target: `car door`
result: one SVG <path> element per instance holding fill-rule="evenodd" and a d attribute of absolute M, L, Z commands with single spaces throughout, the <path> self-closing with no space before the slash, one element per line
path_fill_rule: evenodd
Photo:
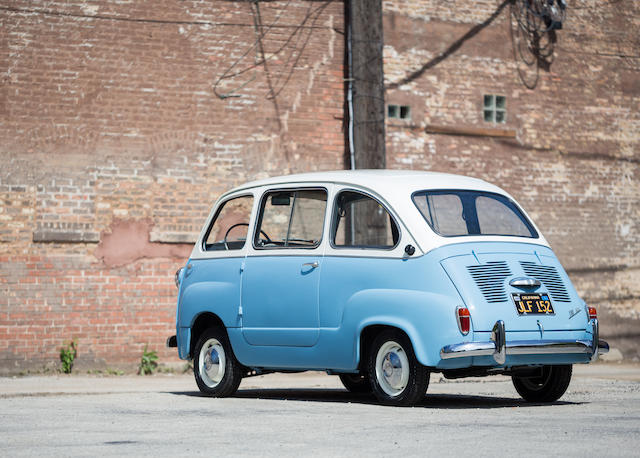
<path fill-rule="evenodd" d="M 317 188 L 274 189 L 265 193 L 260 203 L 253 241 L 253 248 L 247 256 L 243 267 L 241 297 L 242 317 L 242 332 L 245 339 L 251 346 L 267 346 L 310 347 L 317 342 L 319 335 L 319 313 L 318 304 L 320 272 L 322 262 L 321 245 L 327 199 L 327 190 Z"/>

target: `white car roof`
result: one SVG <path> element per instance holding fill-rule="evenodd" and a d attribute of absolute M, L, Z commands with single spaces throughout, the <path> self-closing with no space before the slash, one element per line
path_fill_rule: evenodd
<path fill-rule="evenodd" d="M 377 169 L 373 170 L 346 170 L 305 173 L 274 177 L 247 183 L 230 191 L 230 193 L 249 188 L 282 184 L 309 183 L 334 183 L 360 186 L 371 190 L 386 198 L 393 194 L 400 193 L 404 195 L 420 190 L 439 189 L 472 189 L 507 194 L 502 189 L 483 180 L 475 178 L 459 175 L 435 172 Z"/>

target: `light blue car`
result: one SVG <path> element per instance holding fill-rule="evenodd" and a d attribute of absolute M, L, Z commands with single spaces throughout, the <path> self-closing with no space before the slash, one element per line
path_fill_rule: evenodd
<path fill-rule="evenodd" d="M 186 265 L 176 273 L 178 296 L 176 335 L 167 339 L 167 346 L 177 347 L 180 358 L 193 360 L 196 383 L 204 394 L 221 397 L 234 394 L 243 377 L 277 371 L 323 370 L 338 377 L 351 392 L 371 392 L 384 404 L 413 405 L 425 396 L 431 372 L 439 372 L 448 378 L 502 374 L 510 375 L 519 394 L 530 402 L 552 402 L 562 397 L 570 382 L 573 363 L 588 363 L 609 350 L 606 342 L 599 340 L 596 310 L 583 302 L 547 242 L 516 201 L 500 188 L 481 180 L 454 175 L 409 171 L 366 170 L 300 174 L 252 182 L 228 192 L 216 202 Z"/>

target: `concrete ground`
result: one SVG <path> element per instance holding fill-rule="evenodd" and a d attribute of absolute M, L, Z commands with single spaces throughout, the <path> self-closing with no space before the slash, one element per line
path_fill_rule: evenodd
<path fill-rule="evenodd" d="M 568 391 L 560 401 L 550 405 L 529 405 L 519 398 L 508 378 L 500 376 L 477 379 L 447 380 L 433 373 L 427 396 L 421 404 L 412 408 L 380 407 L 372 397 L 351 395 L 342 388 L 338 378 L 319 373 L 277 374 L 245 379 L 235 397 L 223 399 L 201 398 L 191 375 L 121 376 L 40 376 L 0 378 L 0 456 L 164 456 L 281 455 L 358 456 L 362 455 L 459 456 L 464 453 L 480 456 L 512 455 L 527 456 L 638 456 L 640 448 L 640 365 L 600 364 L 574 367 L 574 377 Z"/>

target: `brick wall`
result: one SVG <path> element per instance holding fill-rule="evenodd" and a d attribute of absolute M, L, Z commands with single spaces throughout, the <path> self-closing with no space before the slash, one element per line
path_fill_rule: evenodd
<path fill-rule="evenodd" d="M 134 367 L 146 345 L 160 353 L 162 363 L 178 363 L 174 350 L 164 350 L 164 339 L 173 332 L 175 302 L 174 271 L 183 263 L 214 199 L 227 189 L 246 180 L 297 171 L 343 168 L 344 34 L 343 2 L 280 2 L 124 1 L 14 1 L 0 3 L 0 373 L 57 366 L 59 349 L 66 340 L 78 339 L 78 368 Z M 600 307 L 604 335 L 629 358 L 636 356 L 640 313 L 639 235 L 640 205 L 638 138 L 640 130 L 638 2 L 571 1 L 565 28 L 558 32 L 552 61 L 524 69 L 515 62 L 510 36 L 509 5 L 496 0 L 384 0 L 384 53 L 388 103 L 411 106 L 411 120 L 387 120 L 387 167 L 445 171 L 477 176 L 501 185 L 521 201 L 545 233 L 584 297 Z M 515 137 L 467 136 L 426 133 L 429 128 L 496 129 L 482 120 L 483 94 L 499 94 L 507 97 L 507 123 L 496 127 L 515 133 Z"/>
<path fill-rule="evenodd" d="M 0 2 L 0 332 L 0 373 L 59 366 L 59 347 L 72 338 L 78 339 L 78 368 L 135 366 L 146 344 L 158 351 L 162 362 L 177 363 L 176 351 L 164 349 L 164 340 L 175 331 L 175 288 L 172 274 L 183 264 L 214 200 L 224 191 L 247 180 L 296 171 L 342 169 L 344 149 L 343 116 L 344 5 L 340 2 L 214 2 L 165 0 L 125 2 L 97 1 L 20 1 Z"/>
<path fill-rule="evenodd" d="M 479 177 L 500 185 L 517 198 L 533 216 L 567 269 L 578 290 L 589 303 L 599 306 L 603 335 L 631 359 L 640 357 L 636 344 L 640 331 L 640 86 L 639 34 L 640 2 L 601 2 L 586 0 L 570 3 L 564 29 L 557 32 L 553 55 L 540 65 L 526 66 L 515 59 L 511 35 L 510 4 L 499 1 L 428 0 L 385 1 L 385 73 L 388 103 L 411 106 L 411 120 L 387 120 L 387 167 L 455 172 Z M 483 122 L 483 94 L 506 95 L 507 121 L 503 125 Z M 516 138 L 430 134 L 435 126 L 442 128 L 510 130 Z"/>

